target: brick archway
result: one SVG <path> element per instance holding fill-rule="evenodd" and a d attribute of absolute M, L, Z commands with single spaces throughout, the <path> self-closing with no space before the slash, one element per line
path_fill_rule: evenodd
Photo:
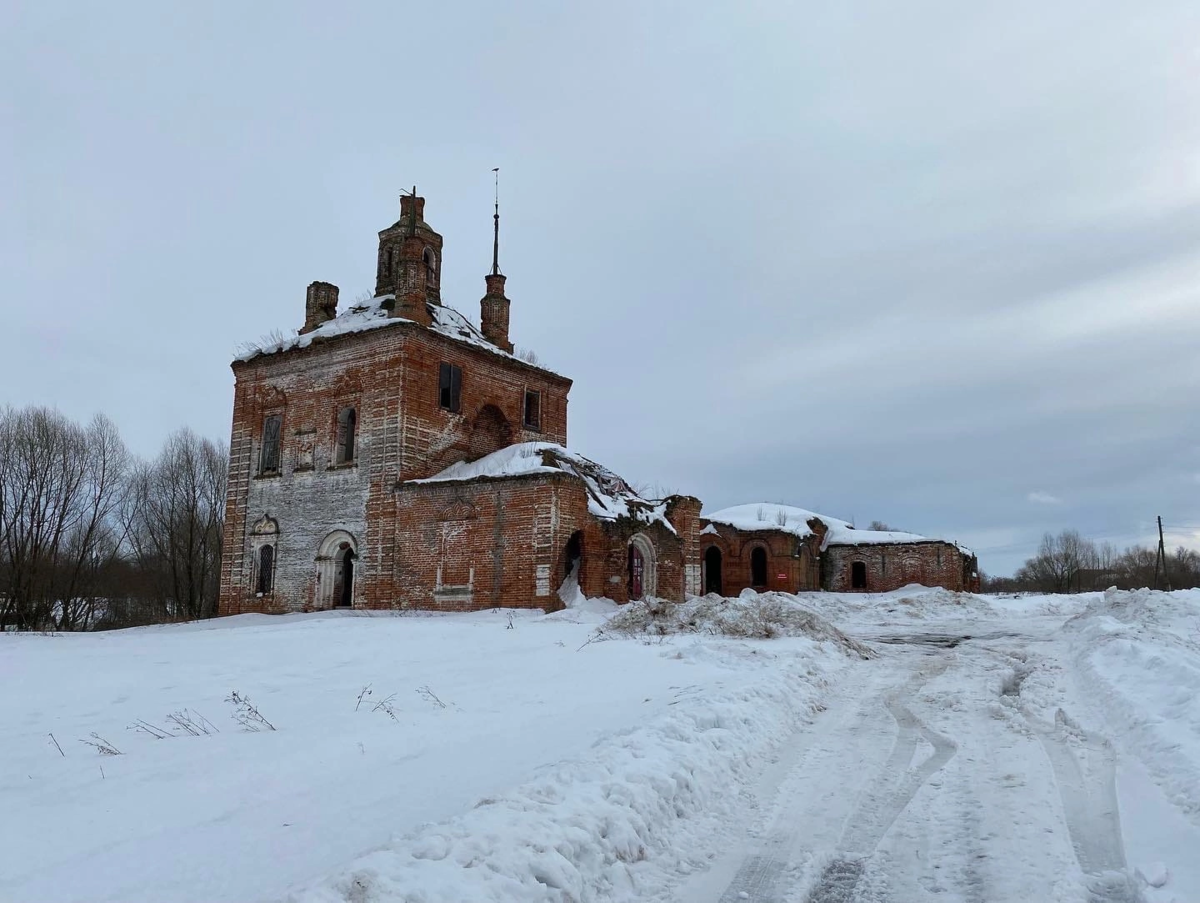
<path fill-rule="evenodd" d="M 481 408 L 472 423 L 468 441 L 467 461 L 473 461 L 512 444 L 513 432 L 511 425 L 497 406 L 489 404 Z"/>
<path fill-rule="evenodd" d="M 627 591 L 630 602 L 655 596 L 657 589 L 657 557 L 653 542 L 643 533 L 637 533 L 629 542 L 627 552 Z"/>

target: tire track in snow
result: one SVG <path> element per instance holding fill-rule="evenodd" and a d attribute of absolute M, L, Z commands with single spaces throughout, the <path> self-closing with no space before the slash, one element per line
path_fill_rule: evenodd
<path fill-rule="evenodd" d="M 785 754 L 787 776 L 778 787 L 774 812 L 759 851 L 745 858 L 720 898 L 720 903 L 740 903 L 745 900 L 762 901 L 782 900 L 783 877 L 799 840 L 806 815 L 818 813 L 836 818 L 837 804 L 846 797 L 844 786 L 822 782 L 819 791 L 813 786 L 816 776 L 826 775 L 844 763 L 845 749 L 842 743 L 847 735 L 858 737 L 867 728 L 872 737 L 884 733 L 876 718 L 879 697 L 874 689 L 870 694 L 839 710 L 837 698 L 828 700 L 828 714 L 803 731 Z M 811 821 L 805 827 L 809 832 L 813 828 Z"/>
<path fill-rule="evenodd" d="M 1073 727 L 1073 733 L 1078 737 L 1085 755 L 1083 764 L 1065 740 L 1068 723 L 1065 713 L 1061 708 L 1056 711 L 1055 725 L 1046 724 L 1022 706 L 1022 715 L 1038 738 L 1050 761 L 1076 859 L 1086 876 L 1090 903 L 1142 903 L 1143 899 L 1140 889 L 1128 871 L 1121 829 L 1115 781 L 1115 754 L 1109 740 Z"/>
<path fill-rule="evenodd" d="M 805 903 L 850 903 L 867 862 L 887 832 L 924 784 L 956 754 L 957 744 L 949 738 L 931 729 L 899 700 L 902 695 L 912 695 L 936 673 L 940 673 L 950 664 L 948 659 L 932 673 L 921 672 L 900 691 L 888 694 L 884 703 L 899 727 L 892 753 L 874 787 L 857 809 L 843 833 L 839 847 L 848 854 L 834 859 L 823 870 L 817 882 L 805 898 Z M 923 738 L 935 751 L 915 768 L 910 768 L 919 740 Z"/>

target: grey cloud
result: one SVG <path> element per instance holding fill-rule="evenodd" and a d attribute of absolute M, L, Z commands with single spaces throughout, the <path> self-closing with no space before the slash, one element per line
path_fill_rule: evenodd
<path fill-rule="evenodd" d="M 228 431 L 232 382 L 227 363 L 238 342 L 299 324 L 307 282 L 327 278 L 348 298 L 371 288 L 375 232 L 394 218 L 397 190 L 417 182 L 446 244 L 443 290 L 448 303 L 475 315 L 490 252 L 490 168 L 502 167 L 502 263 L 509 276 L 514 340 L 577 381 L 571 397 L 571 444 L 633 478 L 696 493 L 712 506 L 770 499 L 976 543 L 987 571 L 1011 571 L 1047 531 L 1069 526 L 1115 543 L 1139 541 L 1160 512 L 1179 541 L 1192 541 L 1198 435 L 1190 401 L 1200 384 L 1200 172 L 1193 166 L 1196 4 L 1020 3 L 993 10 L 957 3 L 909 5 L 857 2 L 826 8 L 751 3 L 725 10 L 673 4 L 424 7 L 295 5 L 289 8 L 26 7 L 13 14 L 0 56 L 0 266 L 7 277 L 1 403 L 54 403 L 76 417 L 105 409 L 145 455 L 180 423 L 220 438 Z M 1030 503 L 1037 490 L 1065 499 L 1061 506 Z"/>

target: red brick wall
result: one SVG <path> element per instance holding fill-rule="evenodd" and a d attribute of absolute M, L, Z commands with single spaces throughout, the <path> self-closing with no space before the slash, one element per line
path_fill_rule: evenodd
<path fill-rule="evenodd" d="M 803 539 L 790 532 L 779 530 L 740 531 L 725 524 L 711 524 L 717 533 L 704 532 L 699 535 L 699 552 L 702 563 L 709 548 L 714 547 L 721 552 L 721 594 L 734 597 L 747 588 L 763 591 L 795 592 L 818 589 L 820 585 L 819 562 L 821 534 L 817 533 Z M 755 548 L 763 548 L 767 555 L 767 581 L 765 585 L 754 585 L 752 578 L 752 555 Z M 702 592 L 707 586 L 708 574 L 706 565 L 703 572 Z M 706 528 L 711 525 L 707 520 L 702 520 Z"/>
<path fill-rule="evenodd" d="M 651 544 L 657 596 L 678 601 L 683 599 L 684 564 L 680 537 L 662 525 L 600 520 L 589 513 L 587 489 L 579 479 L 564 473 L 456 482 L 404 483 L 395 490 L 396 540 L 390 595 L 400 606 L 444 610 L 475 610 L 497 606 L 560 609 L 558 592 L 567 574 L 567 548 L 574 533 L 580 533 L 581 561 L 580 584 L 585 595 L 628 602 L 627 570 L 629 542 L 635 534 L 643 534 Z"/>
<path fill-rule="evenodd" d="M 443 610 L 475 610 L 498 606 L 555 609 L 562 607 L 557 593 L 564 579 L 565 550 L 571 535 L 589 522 L 586 491 L 580 481 L 567 475 L 548 474 L 522 478 L 487 479 L 464 482 L 404 483 L 394 491 L 395 545 L 388 594 L 396 607 Z"/>
<path fill-rule="evenodd" d="M 412 324 L 399 322 L 376 330 L 338 337 L 303 348 L 234 363 L 235 387 L 220 612 L 304 610 L 321 604 L 315 559 L 322 539 L 337 529 L 351 535 L 358 555 L 353 589 L 356 607 L 388 607 L 399 603 L 393 590 L 398 518 L 393 489 L 398 480 L 429 476 L 456 461 L 495 450 L 497 443 L 542 440 L 565 444 L 569 379 Z M 279 521 L 273 592 L 257 597 L 251 526 L 265 515 Z M 354 464 L 333 465 L 337 411 L 349 405 L 358 411 L 358 448 Z M 282 413 L 280 473 L 272 476 L 258 476 L 263 420 L 271 413 Z M 438 369 L 442 360 L 462 367 L 461 412 L 452 413 L 439 408 Z M 541 430 L 526 430 L 522 422 L 526 387 L 541 392 Z M 509 421 L 507 431 L 494 428 L 500 418 Z M 491 418 L 479 415 L 488 405 Z"/>
<path fill-rule="evenodd" d="M 895 544 L 830 545 L 825 551 L 822 563 L 823 587 L 828 590 L 842 592 L 855 591 L 852 582 L 852 566 L 855 561 L 863 562 L 866 569 L 867 585 L 864 592 L 887 592 L 913 583 L 959 591 L 973 588 L 970 575 L 974 573 L 974 560 L 967 558 L 954 544 L 938 541 L 921 543 Z"/>
<path fill-rule="evenodd" d="M 406 349 L 404 368 L 405 399 L 402 414 L 404 453 L 401 480 L 429 477 L 457 461 L 479 457 L 513 442 L 544 441 L 567 445 L 567 396 L 571 381 L 532 366 L 451 340 L 433 331 L 414 330 Z M 462 367 L 461 412 L 453 413 L 438 406 L 439 365 L 442 361 Z M 541 429 L 527 429 L 523 426 L 525 390 L 539 391 L 541 400 Z M 491 407 L 502 415 L 510 430 L 508 442 L 501 442 L 489 425 L 485 409 Z"/>

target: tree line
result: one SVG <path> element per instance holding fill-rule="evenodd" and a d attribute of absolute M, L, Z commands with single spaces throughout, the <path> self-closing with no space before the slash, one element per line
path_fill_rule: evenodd
<path fill-rule="evenodd" d="M 1101 590 L 1111 587 L 1126 589 L 1149 587 L 1180 589 L 1200 587 L 1200 553 L 1180 546 L 1159 563 L 1156 547 L 1130 546 L 1121 551 L 1110 543 L 1097 543 L 1084 537 L 1077 530 L 1064 530 L 1056 535 L 1045 533 L 1036 554 L 1027 560 L 1012 577 L 982 577 L 982 589 L 989 592 L 1020 591 L 1059 593 Z"/>
<path fill-rule="evenodd" d="M 48 407 L 0 408 L 0 630 L 90 630 L 214 616 L 220 575 L 228 455 L 226 447 L 184 428 L 170 435 L 156 458 L 144 461 L 130 453 L 113 422 L 102 414 L 83 425 Z"/>

